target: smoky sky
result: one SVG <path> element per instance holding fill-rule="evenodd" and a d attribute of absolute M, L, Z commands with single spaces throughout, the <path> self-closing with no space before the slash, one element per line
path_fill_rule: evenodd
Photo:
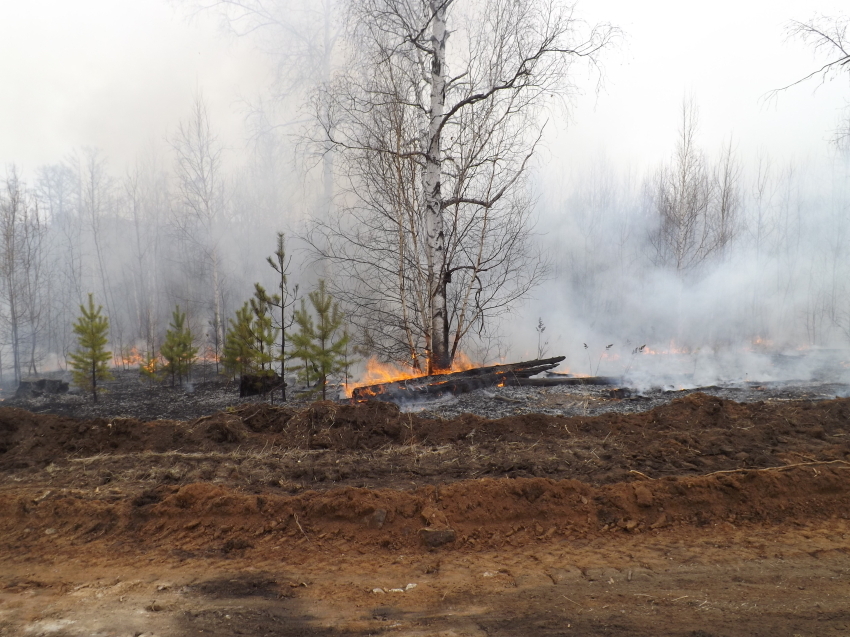
<path fill-rule="evenodd" d="M 135 2 L 34 0 L 20 3 L 5 2 L 0 9 L 0 140 L 0 163 L 17 163 L 29 169 L 53 161 L 74 146 L 99 146 L 119 164 L 131 161 L 142 144 L 161 140 L 187 110 L 194 92 L 202 89 L 224 138 L 234 147 L 240 147 L 245 104 L 260 97 L 266 89 L 271 63 L 252 48 L 250 38 L 236 39 L 224 35 L 215 16 L 190 12 L 187 4 L 148 0 Z M 808 73 L 821 60 L 800 42 L 786 41 L 783 28 L 790 19 L 808 20 L 816 12 L 834 14 L 841 8 L 838 2 L 762 1 L 699 3 L 601 1 L 577 3 L 576 14 L 589 22 L 608 21 L 621 27 L 626 37 L 619 47 L 605 56 L 601 89 L 596 91 L 598 77 L 577 78 L 581 94 L 575 96 L 569 118 L 553 117 L 546 139 L 554 168 L 601 149 L 617 160 L 632 164 L 653 163 L 663 156 L 675 131 L 675 112 L 683 94 L 692 94 L 702 108 L 704 137 L 710 144 L 732 134 L 747 153 L 760 148 L 772 154 L 807 156 L 828 152 L 825 142 L 847 99 L 847 82 L 807 83 L 767 103 L 763 95 Z"/>
<path fill-rule="evenodd" d="M 73 148 L 84 146 L 101 148 L 119 168 L 134 162 L 135 156 L 150 144 L 159 144 L 189 110 L 194 94 L 202 92 L 211 109 L 217 130 L 229 147 L 244 148 L 244 103 L 261 92 L 267 70 L 266 63 L 248 44 L 224 37 L 210 16 L 194 15 L 159 0 L 143 0 L 136 2 L 35 0 L 23 3 L 5 2 L 0 5 L 0 75 L 5 86 L 0 91 L 0 163 L 15 163 L 29 173 L 40 165 L 60 160 Z"/>

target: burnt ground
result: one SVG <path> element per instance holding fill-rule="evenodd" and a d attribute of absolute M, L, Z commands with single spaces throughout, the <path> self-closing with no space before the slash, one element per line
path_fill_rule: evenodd
<path fill-rule="evenodd" d="M 843 375 L 837 375 L 841 382 L 833 382 L 825 377 L 807 381 L 732 382 L 722 385 L 683 388 L 672 384 L 639 390 L 624 386 L 493 387 L 455 396 L 445 396 L 403 404 L 400 410 L 431 418 L 455 418 L 464 414 L 473 414 L 490 419 L 534 413 L 569 416 L 590 416 L 608 413 L 638 413 L 666 404 L 675 399 L 696 392 L 739 402 L 806 400 L 821 400 L 850 395 L 850 385 Z M 19 407 L 35 413 L 48 413 L 87 419 L 125 417 L 148 421 L 161 419 L 190 420 L 247 404 L 282 403 L 278 391 L 268 397 L 239 398 L 238 382 L 220 377 L 211 365 L 196 365 L 192 382 L 182 386 L 172 386 L 167 381 L 153 385 L 144 381 L 135 369 L 113 371 L 114 380 L 105 381 L 97 403 L 92 403 L 91 396 L 74 389 L 65 394 L 17 398 L 13 386 L 0 387 L 0 405 Z M 287 405 L 303 408 L 318 397 L 301 386 L 293 386 L 288 391 Z M 68 379 L 67 375 L 56 373 L 45 376 Z"/>
<path fill-rule="evenodd" d="M 612 388 L 500 388 L 403 411 L 391 404 L 296 403 L 283 406 L 239 401 L 232 385 L 197 382 L 189 395 L 184 390 L 140 391 L 119 379 L 96 408 L 77 396 L 6 402 L 0 410 L 0 635 L 114 636 L 265 635 L 676 635 L 680 636 L 850 635 L 850 402 L 835 385 L 751 386 L 629 396 L 608 393 Z M 454 414 L 468 404 L 479 413 Z"/>

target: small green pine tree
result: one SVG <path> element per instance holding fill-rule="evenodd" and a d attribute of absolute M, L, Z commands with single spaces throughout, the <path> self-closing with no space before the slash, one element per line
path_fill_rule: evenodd
<path fill-rule="evenodd" d="M 277 285 L 278 293 L 268 294 L 264 288 L 258 283 L 255 284 L 255 295 L 259 302 L 265 303 L 274 315 L 272 308 L 279 310 L 279 320 L 275 320 L 276 325 L 279 329 L 279 354 L 277 360 L 280 364 L 280 374 L 282 381 L 285 375 L 286 363 L 287 331 L 294 323 L 293 314 L 289 314 L 289 320 L 287 321 L 288 310 L 293 307 L 298 297 L 298 284 L 290 290 L 288 280 L 288 269 L 291 259 L 287 259 L 285 248 L 285 235 L 281 232 L 277 232 L 277 248 L 273 257 L 267 257 L 267 262 L 275 271 L 279 277 Z M 286 401 L 286 383 L 281 381 L 280 386 L 283 401 Z"/>
<path fill-rule="evenodd" d="M 161 354 L 165 361 L 164 371 L 171 376 L 173 387 L 176 381 L 182 385 L 184 377 L 188 380 L 189 371 L 197 355 L 198 349 L 194 344 L 194 336 L 185 323 L 187 314 L 181 312 L 178 304 L 175 309 L 161 349 Z"/>
<path fill-rule="evenodd" d="M 88 307 L 80 305 L 81 315 L 73 326 L 73 330 L 77 337 L 77 351 L 70 354 L 70 363 L 74 384 L 81 388 L 92 392 L 93 402 L 97 402 L 97 380 L 111 380 L 109 364 L 112 354 L 105 349 L 108 341 L 109 322 L 107 317 L 101 315 L 102 306 L 94 307 L 93 294 L 88 294 Z"/>
<path fill-rule="evenodd" d="M 303 364 L 293 365 L 288 369 L 297 373 L 298 379 L 309 387 L 313 377 L 312 371 L 313 363 L 313 344 L 315 337 L 315 328 L 312 317 L 307 309 L 304 298 L 301 298 L 300 309 L 293 311 L 293 321 L 299 330 L 290 336 L 290 349 L 288 355 L 289 360 L 299 359 Z"/>
<path fill-rule="evenodd" d="M 237 311 L 235 319 L 229 319 L 229 325 L 225 339 L 222 360 L 225 371 L 232 376 L 239 375 L 240 377 L 250 373 L 253 368 L 254 360 L 253 334 L 251 328 L 252 314 L 248 301 Z"/>
<path fill-rule="evenodd" d="M 253 316 L 250 328 L 253 339 L 254 356 L 252 360 L 254 372 L 259 375 L 274 376 L 273 364 L 278 358 L 274 352 L 278 331 L 273 326 L 272 317 L 268 310 L 268 306 L 262 287 L 258 285 L 254 297 L 249 301 Z"/>
<path fill-rule="evenodd" d="M 268 311 L 268 305 L 259 293 L 237 311 L 235 319 L 230 319 L 223 352 L 223 361 L 225 369 L 230 375 L 243 377 L 247 374 L 265 375 L 274 376 L 273 363 L 279 358 L 275 351 L 275 344 L 278 334 L 272 323 L 272 318 Z"/>
<path fill-rule="evenodd" d="M 314 321 L 302 298 L 301 308 L 295 312 L 294 319 L 300 330 L 290 338 L 293 346 L 291 357 L 300 359 L 304 362 L 303 379 L 309 384 L 311 373 L 316 377 L 316 391 L 321 391 L 323 400 L 327 397 L 326 393 L 329 376 L 347 371 L 351 363 L 348 358 L 348 347 L 350 338 L 346 330 L 342 329 L 344 321 L 344 316 L 339 307 L 328 292 L 324 280 L 320 280 L 317 288 L 308 295 L 315 317 Z"/>

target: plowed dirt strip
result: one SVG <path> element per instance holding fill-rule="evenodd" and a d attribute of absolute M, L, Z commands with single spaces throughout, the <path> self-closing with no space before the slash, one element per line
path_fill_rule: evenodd
<path fill-rule="evenodd" d="M 850 464 L 838 461 L 775 469 L 732 472 L 699 477 L 640 481 L 593 487 L 574 480 L 523 479 L 475 480 L 407 491 L 346 488 L 290 496 L 254 495 L 203 483 L 159 488 L 133 497 L 121 497 L 120 493 L 40 492 L 24 489 L 0 491 L 0 548 L 10 552 L 75 552 L 77 547 L 99 545 L 111 551 L 176 550 L 212 555 L 273 546 L 302 553 L 381 547 L 410 553 L 428 550 L 423 537 L 433 536 L 427 529 L 454 531 L 441 536 L 447 547 L 459 550 L 476 550 L 563 539 L 590 539 L 606 533 L 639 533 L 671 526 L 705 527 L 725 523 L 787 523 L 850 516 Z"/>

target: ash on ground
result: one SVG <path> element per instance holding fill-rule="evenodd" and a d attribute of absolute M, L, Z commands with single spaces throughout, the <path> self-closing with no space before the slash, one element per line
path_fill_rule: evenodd
<path fill-rule="evenodd" d="M 798 400 L 820 400 L 850 396 L 850 385 L 841 378 L 842 383 L 827 380 L 770 382 L 765 383 L 743 382 L 683 389 L 670 387 L 640 390 L 618 385 L 594 385 L 539 387 L 495 387 L 479 389 L 466 394 L 444 396 L 403 403 L 401 409 L 425 417 L 450 419 L 466 412 L 490 419 L 533 413 L 570 416 L 590 416 L 613 412 L 630 413 L 645 411 L 696 391 L 739 402 Z M 197 369 L 190 384 L 173 387 L 167 382 L 152 385 L 140 378 L 137 370 L 115 370 L 113 380 L 105 382 L 97 403 L 93 403 L 90 395 L 76 390 L 63 394 L 47 394 L 39 396 L 15 396 L 15 387 L 8 388 L 0 405 L 24 408 L 35 413 L 49 413 L 87 419 L 95 418 L 132 417 L 147 421 L 160 420 L 190 420 L 249 403 L 282 403 L 279 391 L 271 396 L 239 397 L 238 383 L 215 374 L 213 369 Z M 294 384 L 288 389 L 287 406 L 305 406 L 322 397 Z M 62 378 L 62 374 L 46 374 L 54 378 Z"/>
<path fill-rule="evenodd" d="M 632 413 L 645 411 L 669 402 L 674 399 L 697 391 L 737 402 L 801 400 L 823 400 L 850 396 L 850 384 L 818 381 L 790 381 L 786 382 L 755 383 L 750 382 L 683 389 L 656 388 L 639 392 L 626 387 L 592 385 L 549 387 L 498 387 L 427 401 L 412 402 L 401 405 L 402 411 L 413 411 L 422 416 L 449 419 L 464 413 L 470 413 L 493 419 L 509 416 L 536 413 L 570 416 L 592 416 L 607 413 Z"/>
<path fill-rule="evenodd" d="M 272 395 L 248 397 L 239 397 L 239 382 L 216 374 L 213 367 L 206 368 L 198 365 L 189 383 L 171 385 L 169 381 L 151 383 L 140 377 L 138 369 L 112 370 L 113 379 L 99 384 L 98 401 L 93 403 L 91 394 L 72 387 L 68 393 L 36 396 L 15 396 L 15 387 L 5 387 L 0 405 L 23 408 L 34 413 L 48 413 L 84 419 L 124 417 L 137 418 L 144 421 L 163 420 L 190 420 L 248 403 L 282 403 L 279 390 Z M 296 398 L 299 387 L 288 389 L 288 405 L 308 404 L 317 398 L 314 393 Z M 42 375 L 51 378 L 66 378 L 59 372 Z"/>

